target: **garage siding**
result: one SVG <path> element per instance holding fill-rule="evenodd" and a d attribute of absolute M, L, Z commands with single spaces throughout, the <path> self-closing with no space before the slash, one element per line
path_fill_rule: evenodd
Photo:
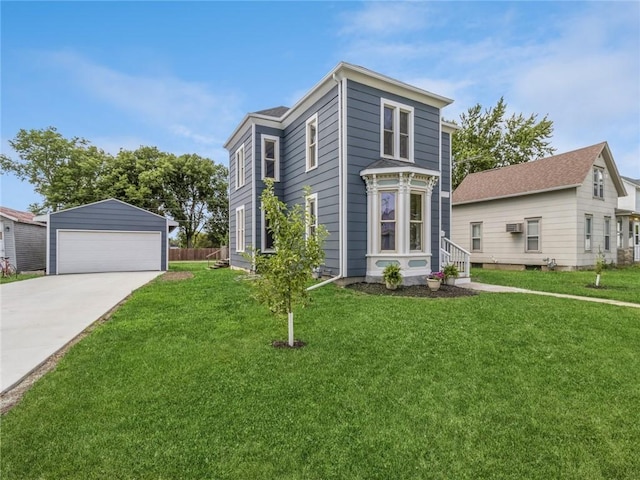
<path fill-rule="evenodd" d="M 167 270 L 167 222 L 165 218 L 116 200 L 109 200 L 50 214 L 49 219 L 49 265 L 48 274 L 57 274 L 57 230 L 99 230 L 122 231 L 161 231 L 161 260 L 162 270 Z"/>

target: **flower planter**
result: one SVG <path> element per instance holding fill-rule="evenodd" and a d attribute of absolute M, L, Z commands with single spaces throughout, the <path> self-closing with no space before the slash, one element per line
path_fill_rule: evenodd
<path fill-rule="evenodd" d="M 396 290 L 398 286 L 397 284 L 393 284 L 388 282 L 385 282 L 386 286 L 387 289 L 392 290 Z"/>
<path fill-rule="evenodd" d="M 441 285 L 441 281 L 438 279 L 427 279 L 427 284 L 428 288 L 432 291 L 437 291 L 439 290 Z"/>

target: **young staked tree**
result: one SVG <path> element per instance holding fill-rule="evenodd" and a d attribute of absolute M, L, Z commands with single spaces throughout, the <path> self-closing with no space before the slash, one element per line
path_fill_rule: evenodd
<path fill-rule="evenodd" d="M 553 131 L 553 122 L 546 117 L 538 122 L 536 113 L 525 117 L 520 114 L 505 118 L 507 105 L 502 97 L 496 105 L 483 111 L 481 104 L 477 104 L 460 115 L 459 130 L 455 131 L 452 140 L 453 172 L 452 177 L 453 189 L 457 187 L 468 174 L 504 166 L 527 162 L 551 155 L 555 150 L 550 143 Z"/>
<path fill-rule="evenodd" d="M 262 206 L 267 226 L 273 236 L 275 253 L 268 255 L 261 254 L 259 250 L 252 251 L 247 257 L 255 266 L 259 278 L 254 283 L 257 300 L 264 304 L 276 315 L 288 315 L 288 345 L 294 347 L 294 336 L 293 313 L 294 307 L 305 305 L 308 298 L 307 284 L 312 277 L 312 270 L 324 261 L 323 243 L 327 235 L 325 227 L 321 225 L 316 226 L 316 221 L 306 209 L 306 200 L 310 193 L 309 189 L 305 187 L 304 204 L 297 204 L 290 208 L 275 196 L 272 180 L 266 179 L 266 187 L 261 196 Z"/>

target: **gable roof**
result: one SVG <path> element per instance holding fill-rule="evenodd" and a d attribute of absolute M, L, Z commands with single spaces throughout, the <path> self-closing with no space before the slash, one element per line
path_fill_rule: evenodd
<path fill-rule="evenodd" d="M 467 175 L 453 193 L 452 204 L 456 205 L 525 195 L 569 188 L 574 188 L 582 185 L 599 155 L 602 154 L 611 178 L 620 197 L 626 194 L 622 181 L 606 141 L 597 144 L 557 155 L 525 163 L 474 173 Z"/>
<path fill-rule="evenodd" d="M 381 74 L 360 66 L 341 61 L 337 66 L 328 73 L 297 102 L 278 117 L 274 116 L 280 112 L 274 111 L 285 107 L 280 107 L 247 114 L 235 129 L 224 144 L 225 148 L 230 149 L 235 145 L 242 134 L 251 124 L 258 124 L 281 129 L 285 128 L 295 120 L 300 113 L 305 111 L 324 95 L 336 87 L 339 81 L 346 79 L 367 85 L 407 98 L 433 106 L 439 109 L 451 104 L 453 100 Z"/>
<path fill-rule="evenodd" d="M 277 106 L 279 107 L 275 107 L 255 112 L 254 113 L 256 114 L 274 117 L 279 118 L 283 116 L 289 109 L 288 107 L 282 106 Z"/>
<path fill-rule="evenodd" d="M 33 213 L 16 210 L 9 208 L 0 206 L 0 215 L 10 220 L 21 223 L 26 223 L 38 225 L 42 225 L 34 220 L 35 215 Z"/>

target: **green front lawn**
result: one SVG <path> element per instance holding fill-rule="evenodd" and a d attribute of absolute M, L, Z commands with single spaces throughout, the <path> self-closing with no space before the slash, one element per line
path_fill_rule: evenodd
<path fill-rule="evenodd" d="M 194 268 L 195 278 L 170 283 L 159 279 L 139 291 L 107 322 L 71 350 L 56 369 L 37 383 L 18 406 L 2 417 L 2 479 L 63 478 L 369 479 L 462 478 L 564 479 L 639 478 L 640 319 L 635 309 L 523 294 L 487 294 L 455 299 L 431 299 L 369 296 L 329 285 L 313 292 L 313 305 L 296 315 L 296 336 L 309 343 L 301 350 L 272 349 L 271 340 L 286 338 L 286 322 L 274 320 L 249 298 L 249 285 L 234 272 L 181 264 L 178 269 Z"/>
<path fill-rule="evenodd" d="M 25 280 L 42 276 L 42 274 L 34 274 L 28 273 L 24 274 L 20 273 L 17 276 L 15 275 L 8 277 L 6 277 L 0 276 L 0 284 L 9 283 L 17 281 Z"/>
<path fill-rule="evenodd" d="M 594 288 L 596 276 L 595 271 L 576 271 L 568 272 L 529 270 L 521 271 L 514 271 L 479 269 L 474 268 L 471 272 L 473 281 L 484 283 L 517 287 L 540 291 L 610 299 L 628 302 L 640 303 L 640 267 L 628 267 L 617 269 L 606 269 L 601 273 L 600 288 Z"/>

